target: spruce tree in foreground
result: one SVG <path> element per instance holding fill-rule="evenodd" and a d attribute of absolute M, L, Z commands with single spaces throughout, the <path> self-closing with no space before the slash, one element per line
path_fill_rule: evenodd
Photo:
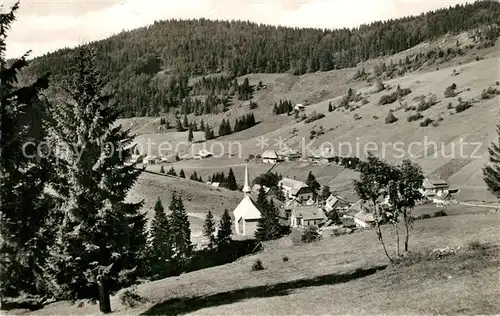
<path fill-rule="evenodd" d="M 314 197 L 316 198 L 317 194 L 317 192 L 321 187 L 320 185 L 310 170 L 306 183 L 311 189 L 312 189 Z"/>
<path fill-rule="evenodd" d="M 203 235 L 207 238 L 209 242 L 208 246 L 210 249 L 214 247 L 216 243 L 215 230 L 216 230 L 215 225 L 214 217 L 210 210 L 206 216 L 206 218 L 203 225 Z"/>
<path fill-rule="evenodd" d="M 493 193 L 496 197 L 500 198 L 500 125 L 498 125 L 497 130 L 498 135 L 499 139 L 497 144 L 493 143 L 489 149 L 490 159 L 491 164 L 483 168 L 484 179 L 489 189 L 489 191 Z"/>
<path fill-rule="evenodd" d="M 7 298 L 21 295 L 25 298 L 36 300 L 45 295 L 45 282 L 42 269 L 48 254 L 48 247 L 52 244 L 53 230 L 58 224 L 51 211 L 50 199 L 44 192 L 46 183 L 50 180 L 52 168 L 50 160 L 40 157 L 35 148 L 45 139 L 44 126 L 45 122 L 44 101 L 39 98 L 40 91 L 48 86 L 47 76 L 39 78 L 31 84 L 24 86 L 18 82 L 18 73 L 27 66 L 27 54 L 16 60 L 8 67 L 5 57 L 7 31 L 15 19 L 18 3 L 16 3 L 8 13 L 0 13 L 0 219 L 0 298 L 3 302 Z M 24 147 L 26 151 L 23 155 L 23 145 L 33 141 L 33 146 Z"/>
<path fill-rule="evenodd" d="M 190 257 L 192 252 L 190 223 L 181 197 L 176 195 L 174 191 L 169 208 L 171 212 L 170 219 L 171 234 L 171 239 L 174 249 L 174 254 L 175 258 L 182 268 Z"/>
<path fill-rule="evenodd" d="M 179 177 L 181 178 L 185 178 L 185 174 L 182 168 L 179 173 Z"/>
<path fill-rule="evenodd" d="M 257 229 L 255 233 L 255 238 L 259 241 L 264 241 L 278 239 L 283 235 L 281 233 L 282 229 L 278 217 L 279 213 L 273 202 L 266 199 L 265 193 L 263 188 L 261 187 L 259 191 L 257 205 L 261 213 L 261 217 L 258 221 L 257 225 Z"/>
<path fill-rule="evenodd" d="M 57 166 L 58 182 L 54 187 L 55 192 L 64 200 L 59 209 L 65 218 L 59 228 L 56 241 L 52 248 L 50 265 L 47 270 L 48 276 L 54 280 L 52 290 L 58 299 L 99 298 L 101 312 L 110 312 L 109 294 L 134 283 L 140 270 L 146 243 L 145 216 L 138 211 L 143 203 L 124 203 L 127 193 L 134 184 L 140 173 L 135 164 L 125 164 L 130 158 L 134 148 L 127 148 L 133 138 L 119 126 L 115 125 L 118 115 L 112 102 L 112 95 L 103 93 L 104 83 L 95 67 L 96 61 L 95 52 L 90 48 L 83 47 L 77 50 L 72 63 L 73 67 L 62 85 L 65 100 L 53 107 L 54 123 L 52 134 L 56 145 L 55 152 L 59 161 Z"/>
<path fill-rule="evenodd" d="M 169 276 L 170 262 L 173 252 L 170 234 L 170 223 L 166 214 L 161 200 L 158 198 L 154 208 L 154 212 L 155 214 L 151 224 L 150 233 L 149 256 L 150 270 L 152 275 L 156 278 L 160 278 Z"/>
<path fill-rule="evenodd" d="M 218 229 L 217 234 L 217 244 L 220 245 L 226 244 L 231 242 L 232 241 L 231 237 L 232 233 L 232 220 L 230 216 L 229 212 L 226 208 L 220 220 Z"/>

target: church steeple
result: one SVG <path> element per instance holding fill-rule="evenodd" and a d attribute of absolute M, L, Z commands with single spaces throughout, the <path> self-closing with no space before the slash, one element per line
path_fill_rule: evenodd
<path fill-rule="evenodd" d="M 245 195 L 246 196 L 250 195 L 251 191 L 251 189 L 249 185 L 249 178 L 248 167 L 246 163 L 245 166 L 245 176 L 244 185 L 242 191 Z"/>

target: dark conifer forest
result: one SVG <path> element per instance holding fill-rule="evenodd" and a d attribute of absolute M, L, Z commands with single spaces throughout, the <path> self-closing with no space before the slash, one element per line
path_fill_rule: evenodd
<path fill-rule="evenodd" d="M 383 55 L 388 55 L 403 51 L 427 40 L 431 40 L 448 33 L 455 33 L 483 26 L 500 25 L 500 4 L 496 1 L 480 1 L 472 4 L 460 5 L 416 16 L 381 22 L 376 22 L 353 29 L 324 30 L 308 28 L 279 27 L 239 21 L 185 20 L 172 20 L 156 22 L 152 25 L 116 35 L 104 40 L 88 43 L 97 50 L 99 71 L 104 74 L 112 89 L 116 90 L 118 103 L 126 116 L 156 115 L 177 109 L 180 113 L 200 115 L 224 111 L 234 96 L 243 101 L 250 98 L 248 87 L 233 81 L 234 77 L 254 73 L 279 73 L 290 72 L 297 75 L 313 72 L 354 67 L 360 62 Z M 70 55 L 76 49 L 65 49 L 34 59 L 32 66 L 37 74 L 51 72 L 53 82 L 68 74 Z M 220 72 L 218 79 L 206 79 L 193 87 L 188 86 L 188 78 Z M 494 40 L 499 34 L 496 26 L 490 35 Z M 208 94 L 207 98 L 196 98 L 195 94 Z"/>

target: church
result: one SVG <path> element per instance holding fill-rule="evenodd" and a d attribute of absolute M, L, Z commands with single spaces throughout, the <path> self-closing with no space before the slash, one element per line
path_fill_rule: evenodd
<path fill-rule="evenodd" d="M 254 236 L 257 226 L 258 221 L 261 217 L 261 213 L 252 199 L 250 195 L 251 191 L 251 188 L 249 184 L 249 179 L 248 168 L 245 164 L 245 180 L 243 190 L 244 196 L 238 206 L 234 209 L 233 213 L 235 221 L 235 229 L 236 235 L 245 236 Z"/>

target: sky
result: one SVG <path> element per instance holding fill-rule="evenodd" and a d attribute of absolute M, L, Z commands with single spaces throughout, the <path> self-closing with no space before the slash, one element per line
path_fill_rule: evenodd
<path fill-rule="evenodd" d="M 423 12 L 453 5 L 471 2 L 466 0 L 126 0 L 122 1 L 110 0 L 21 0 L 16 22 L 12 24 L 7 40 L 7 58 L 19 57 L 28 50 L 32 50 L 31 57 L 38 56 L 61 48 L 77 46 L 90 41 L 102 39 L 125 30 L 129 30 L 150 24 L 157 20 L 176 18 L 182 19 L 196 18 L 248 20 L 267 24 L 306 27 L 329 28 L 354 27 L 364 23 L 411 15 L 417 15 Z M 10 0 L 0 0 L 0 4 L 4 5 L 3 12 L 15 3 Z"/>

